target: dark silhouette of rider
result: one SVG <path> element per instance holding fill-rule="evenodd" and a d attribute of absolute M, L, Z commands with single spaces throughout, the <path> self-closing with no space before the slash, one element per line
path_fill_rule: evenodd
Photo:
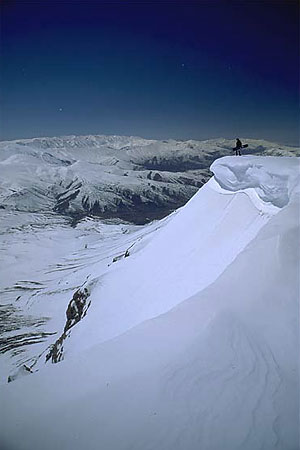
<path fill-rule="evenodd" d="M 243 145 L 240 139 L 238 137 L 236 140 L 236 146 L 234 150 L 236 151 L 236 156 L 239 156 L 237 155 L 241 156 L 241 151 L 240 151 L 243 146 Z"/>

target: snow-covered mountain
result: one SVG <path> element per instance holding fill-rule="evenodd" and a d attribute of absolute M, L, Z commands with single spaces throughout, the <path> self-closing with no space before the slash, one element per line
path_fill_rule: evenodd
<path fill-rule="evenodd" d="M 6 254 L 2 280 L 4 356 L 0 361 L 4 380 L 9 374 L 11 382 L 0 387 L 0 441 L 4 449 L 22 450 L 34 448 L 72 450 L 77 449 L 220 450 L 296 449 L 299 442 L 299 204 L 300 182 L 299 158 L 251 156 L 218 158 L 210 167 L 214 175 L 185 205 L 164 219 L 142 226 L 85 218 L 72 229 L 66 219 L 49 207 L 47 214 L 43 207 L 36 213 L 23 211 L 16 214 L 5 204 L 2 217 L 2 249 Z M 228 153 L 233 143 L 217 141 L 197 144 L 187 153 L 187 143 L 179 143 L 177 155 L 175 142 L 167 142 L 165 149 L 155 142 L 132 145 L 134 138 L 128 138 L 130 148 L 124 150 L 124 138 L 111 138 L 124 158 L 118 157 L 117 170 L 127 161 L 133 173 L 146 171 L 164 174 L 163 169 L 145 168 L 153 145 L 160 163 L 167 154 L 173 162 L 181 156 L 187 164 L 195 156 L 200 164 L 216 158 L 214 151 Z M 83 154 L 82 138 L 78 138 L 81 145 L 68 152 L 66 139 L 51 141 L 51 148 L 57 146 L 56 158 L 73 163 L 60 168 L 56 175 L 78 163 L 69 160 Z M 32 140 L 29 147 L 40 156 L 49 141 Z M 96 137 L 94 148 L 89 142 L 86 152 L 100 158 L 101 137 Z M 266 145 L 265 154 L 288 152 L 288 148 L 277 149 Z M 23 173 L 17 181 L 16 185 L 26 178 Z M 207 170 L 207 166 L 190 171 Z"/>
<path fill-rule="evenodd" d="M 55 211 L 76 219 L 92 215 L 108 218 L 120 218 L 135 223 L 145 223 L 155 218 L 160 218 L 186 203 L 210 177 L 209 166 L 216 158 L 232 154 L 233 141 L 222 139 L 203 141 L 178 141 L 172 140 L 162 141 L 148 140 L 135 137 L 113 136 L 67 136 L 69 137 L 40 138 L 0 142 L 0 207 L 9 210 L 33 212 Z M 294 156 L 299 149 L 283 146 L 268 142 L 249 139 L 247 153 L 254 154 L 280 156 Z"/>

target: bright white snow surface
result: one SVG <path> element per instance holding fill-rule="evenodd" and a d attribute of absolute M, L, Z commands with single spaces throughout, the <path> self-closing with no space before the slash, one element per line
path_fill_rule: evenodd
<path fill-rule="evenodd" d="M 291 450 L 299 447 L 299 160 L 295 158 L 253 157 L 222 157 L 210 167 L 215 175 L 186 205 L 136 240 L 130 251 L 130 256 L 102 269 L 96 261 L 86 285 L 90 290 L 91 305 L 85 318 L 75 325 L 64 347 L 65 361 L 55 365 L 40 363 L 38 372 L 1 387 L 0 441 L 4 450 L 46 449 L 161 450 L 197 450 L 274 449 Z"/>

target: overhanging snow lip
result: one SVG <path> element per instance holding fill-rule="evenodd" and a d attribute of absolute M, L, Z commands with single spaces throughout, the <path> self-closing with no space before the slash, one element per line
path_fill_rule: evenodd
<path fill-rule="evenodd" d="M 280 209 L 284 207 L 289 203 L 294 191 L 299 189 L 300 180 L 299 171 L 300 158 L 282 157 L 273 157 L 253 156 L 249 156 L 239 157 L 227 156 L 214 161 L 210 168 L 214 175 L 214 180 L 215 184 L 211 183 L 211 187 L 223 193 L 244 192 L 250 196 L 254 204 L 261 209 L 268 205 Z"/>

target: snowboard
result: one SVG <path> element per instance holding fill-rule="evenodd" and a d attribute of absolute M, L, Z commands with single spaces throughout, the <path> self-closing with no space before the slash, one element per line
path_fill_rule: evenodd
<path fill-rule="evenodd" d="M 248 144 L 243 144 L 241 148 L 247 148 L 248 146 Z M 234 151 L 239 150 L 241 149 L 239 149 L 233 148 L 232 150 Z"/>

